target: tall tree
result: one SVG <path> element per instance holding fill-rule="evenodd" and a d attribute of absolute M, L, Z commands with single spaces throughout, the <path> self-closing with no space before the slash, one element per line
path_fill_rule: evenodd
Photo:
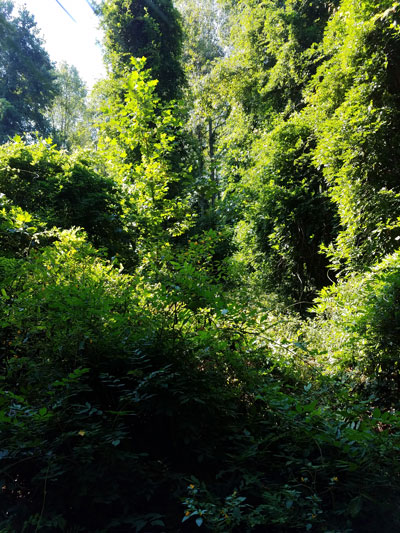
<path fill-rule="evenodd" d="M 183 21 L 184 38 L 183 49 L 183 59 L 185 71 L 189 78 L 198 77 L 207 73 L 211 70 L 212 64 L 215 59 L 224 56 L 224 51 L 222 37 L 223 30 L 225 23 L 225 14 L 218 4 L 217 0 L 177 0 L 175 3 L 181 13 Z"/>
<path fill-rule="evenodd" d="M 217 0 L 178 0 L 176 4 L 182 15 L 184 32 L 183 63 L 188 83 L 188 89 L 186 93 L 186 101 L 189 108 L 190 117 L 187 123 L 189 129 L 196 139 L 197 153 L 197 179 L 195 185 L 196 192 L 195 199 L 203 215 L 208 204 L 214 204 L 218 191 L 218 168 L 217 147 L 218 131 L 224 121 L 226 114 L 226 101 L 216 95 L 213 71 L 216 62 L 224 56 L 223 34 L 226 26 L 226 15 L 219 5 Z"/>
<path fill-rule="evenodd" d="M 124 80 L 117 80 L 123 98 L 110 98 L 105 109 L 105 119 L 100 125 L 99 151 L 104 154 L 108 173 L 118 182 L 123 192 L 123 217 L 128 231 L 132 236 L 132 252 L 140 255 L 156 250 L 156 255 L 172 236 L 179 236 L 187 229 L 191 216 L 187 211 L 185 201 L 177 195 L 175 184 L 181 183 L 185 176 L 184 162 L 178 162 L 169 152 L 175 152 L 180 133 L 181 125 L 179 114 L 176 110 L 176 106 L 163 104 L 155 92 L 158 83 L 151 79 L 150 70 L 144 70 L 144 58 L 132 62 L 133 72 Z"/>
<path fill-rule="evenodd" d="M 48 132 L 48 122 L 45 117 L 45 112 L 51 104 L 56 93 L 55 76 L 53 66 L 47 53 L 44 48 L 34 19 L 26 9 L 21 9 L 17 16 L 13 16 L 13 3 L 6 0 L 0 0 L 0 142 L 5 142 L 9 137 L 19 134 L 37 131 L 43 134 Z"/>
<path fill-rule="evenodd" d="M 57 81 L 58 93 L 54 100 L 53 105 L 49 113 L 49 117 L 51 125 L 51 131 L 53 138 L 60 147 L 68 149 L 79 142 L 80 125 L 83 120 L 86 107 L 86 101 L 87 89 L 76 68 L 63 61 L 57 69 Z"/>
<path fill-rule="evenodd" d="M 113 71 L 117 75 L 131 66 L 130 60 L 132 56 L 137 58 L 146 57 L 147 61 L 146 66 L 151 69 L 152 77 L 159 80 L 157 92 L 163 100 L 170 100 L 179 96 L 184 79 L 183 71 L 180 60 L 182 49 L 182 32 L 179 13 L 173 6 L 172 0 L 105 0 L 102 7 L 103 21 L 103 26 L 105 30 L 105 38 L 106 54 Z"/>

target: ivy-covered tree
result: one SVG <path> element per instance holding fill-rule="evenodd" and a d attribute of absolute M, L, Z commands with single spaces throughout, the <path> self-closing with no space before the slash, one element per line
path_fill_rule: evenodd
<path fill-rule="evenodd" d="M 354 270 L 367 267 L 397 249 L 400 236 L 400 209 L 399 205 L 400 185 L 399 149 L 400 143 L 400 89 L 399 76 L 400 34 L 398 28 L 400 17 L 398 4 L 388 0 L 371 1 L 343 0 L 339 9 L 330 20 L 323 44 L 324 62 L 320 65 L 308 92 L 307 120 L 314 122 L 318 140 L 315 153 L 315 164 L 321 168 L 328 183 L 331 197 L 338 209 L 340 217 L 340 232 L 329 253 L 336 267 Z"/>
<path fill-rule="evenodd" d="M 245 206 L 243 217 L 236 230 L 238 244 L 250 268 L 260 272 L 264 290 L 279 293 L 282 299 L 289 298 L 307 305 L 311 303 L 316 291 L 330 283 L 327 267 L 328 261 L 321 252 L 321 245 L 330 243 L 336 234 L 336 210 L 328 195 L 321 171 L 313 165 L 313 151 L 316 141 L 312 127 L 302 115 L 293 115 L 289 120 L 280 122 L 272 131 L 263 135 L 253 143 L 253 155 L 255 163 L 242 178 L 241 189 Z"/>
<path fill-rule="evenodd" d="M 8 138 L 18 134 L 36 132 L 43 134 L 48 132 L 49 126 L 44 112 L 50 107 L 57 90 L 54 69 L 49 57 L 43 46 L 35 21 L 26 9 L 21 9 L 17 15 L 13 15 L 13 3 L 7 0 L 0 0 L 0 7 L 0 142 L 5 142 Z"/>
<path fill-rule="evenodd" d="M 302 100 L 302 91 L 310 80 L 321 57 L 318 50 L 318 44 L 322 40 L 325 26 L 339 0 L 324 1 L 318 0 L 309 1 L 297 0 L 243 0 L 237 6 L 229 0 L 222 1 L 230 7 L 231 35 L 230 39 L 231 53 L 227 62 L 227 66 L 232 74 L 236 74 L 232 93 L 237 103 L 242 106 L 246 114 L 251 116 L 255 125 L 268 124 L 276 113 L 283 113 L 287 116 L 294 110 L 298 111 L 305 104 Z"/>
<path fill-rule="evenodd" d="M 278 290 L 282 296 L 310 301 L 317 290 L 329 282 L 326 269 L 327 262 L 319 252 L 321 244 L 328 244 L 335 235 L 335 209 L 326 193 L 326 186 L 321 169 L 316 169 L 313 162 L 316 139 L 311 121 L 299 114 L 305 106 L 304 91 L 322 60 L 320 46 L 327 22 L 338 2 L 304 2 L 296 0 L 260 2 L 256 0 L 245 0 L 237 5 L 227 1 L 231 24 L 230 53 L 215 66 L 213 73 L 217 96 L 225 98 L 229 112 L 219 138 L 221 181 L 224 187 L 225 209 L 232 223 L 236 225 L 236 240 L 241 260 L 247 263 L 249 271 L 257 271 L 257 279 L 262 280 L 263 290 Z M 324 218 L 321 224 L 318 215 Z"/>
<path fill-rule="evenodd" d="M 130 69 L 130 57 L 138 58 L 145 57 L 153 78 L 159 81 L 157 92 L 165 101 L 179 97 L 184 80 L 184 76 L 181 63 L 182 41 L 182 31 L 179 13 L 173 6 L 172 0 L 105 0 L 102 6 L 102 23 L 105 30 L 105 39 L 106 55 L 113 71 L 117 77 L 123 73 L 125 69 Z"/>

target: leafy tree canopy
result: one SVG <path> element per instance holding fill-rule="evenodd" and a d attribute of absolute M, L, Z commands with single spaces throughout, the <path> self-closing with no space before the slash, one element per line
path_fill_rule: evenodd
<path fill-rule="evenodd" d="M 51 108 L 48 113 L 51 129 L 51 134 L 53 138 L 61 148 L 71 149 L 71 146 L 84 145 L 84 139 L 80 138 L 81 130 L 81 126 L 85 115 L 87 90 L 85 84 L 80 77 L 76 68 L 64 62 L 58 66 L 56 71 L 57 77 L 56 82 L 58 91 Z"/>
<path fill-rule="evenodd" d="M 47 53 L 44 48 L 35 21 L 26 9 L 21 9 L 17 15 L 13 15 L 13 3 L 6 0 L 1 0 L 0 6 L 0 142 L 4 142 L 16 134 L 29 133 L 37 131 L 45 135 L 48 130 L 48 122 L 45 116 L 45 111 L 50 107 L 57 90 L 54 69 Z"/>

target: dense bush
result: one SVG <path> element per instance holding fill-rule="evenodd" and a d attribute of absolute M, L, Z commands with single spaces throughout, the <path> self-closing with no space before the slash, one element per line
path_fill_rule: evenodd
<path fill-rule="evenodd" d="M 44 140 L 28 146 L 19 138 L 0 147 L 0 190 L 3 195 L 16 206 L 28 212 L 50 229 L 54 226 L 67 229 L 74 227 L 83 227 L 95 245 L 107 247 L 112 255 L 121 249 L 121 245 L 126 243 L 127 237 L 124 233 L 121 218 L 120 194 L 115 183 L 109 178 L 103 176 L 96 172 L 94 162 L 79 154 L 69 155 Z"/>
<path fill-rule="evenodd" d="M 370 417 L 370 405 L 342 392 L 330 408 L 335 383 L 309 369 L 304 360 L 290 357 L 291 349 L 269 337 L 267 316 L 256 314 L 246 319 L 239 306 L 231 303 L 225 308 L 218 286 L 207 280 L 207 269 L 198 274 L 190 268 L 207 249 L 206 240 L 197 257 L 194 243 L 189 256 L 177 257 L 172 266 L 187 282 L 181 289 L 171 289 L 165 284 L 147 282 L 143 277 L 124 274 L 119 266 L 102 260 L 80 234 L 65 231 L 53 234 L 54 243 L 20 260 L 2 259 L 2 374 L 1 412 L 3 497 L 1 507 L 1 526 L 4 531 L 60 531 L 69 530 L 100 531 L 147 530 L 190 531 L 202 524 L 210 531 L 281 531 L 353 527 L 373 532 L 365 524 L 396 520 L 390 510 L 399 491 L 393 473 L 399 423 L 396 416 L 375 411 Z M 384 494 L 387 507 L 370 503 L 377 485 Z M 200 301 L 191 296 L 202 289 L 206 284 Z M 190 309 L 196 300 L 195 313 Z"/>
<path fill-rule="evenodd" d="M 399 379 L 399 343 L 398 339 L 399 323 L 399 252 L 389 256 L 365 273 L 354 275 L 329 288 L 323 290 L 317 300 L 317 330 L 311 329 L 311 335 L 317 335 L 312 344 L 319 344 L 321 350 L 326 349 L 326 356 L 333 372 L 349 370 L 356 375 L 353 385 L 362 390 L 366 396 L 373 394 L 382 405 L 398 407 Z"/>

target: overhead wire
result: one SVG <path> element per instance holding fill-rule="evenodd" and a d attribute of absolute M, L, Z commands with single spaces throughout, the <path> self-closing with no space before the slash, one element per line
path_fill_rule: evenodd
<path fill-rule="evenodd" d="M 55 0 L 57 3 L 64 11 L 72 20 L 73 22 L 77 23 L 77 22 L 74 18 L 69 12 L 61 3 L 59 0 Z"/>
<path fill-rule="evenodd" d="M 91 2 L 90 0 L 86 0 L 87 3 L 92 10 L 94 14 L 95 13 L 96 15 L 96 11 L 94 6 Z"/>
<path fill-rule="evenodd" d="M 56 0 L 57 3 L 71 19 L 73 22 L 77 23 L 77 21 L 75 19 L 64 6 L 60 1 L 61 0 Z M 93 3 L 89 0 L 86 0 L 86 2 L 93 12 L 93 13 L 97 15 L 97 12 L 95 8 Z"/>

